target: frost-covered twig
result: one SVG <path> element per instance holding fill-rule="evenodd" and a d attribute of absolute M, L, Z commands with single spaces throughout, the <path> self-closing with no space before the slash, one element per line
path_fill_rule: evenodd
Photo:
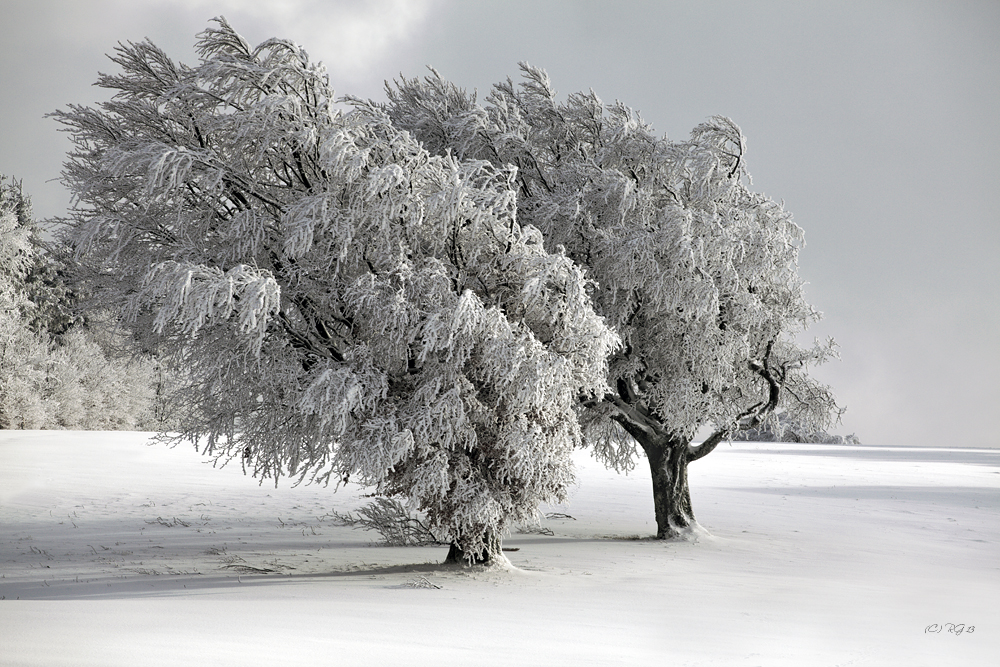
<path fill-rule="evenodd" d="M 418 517 L 412 516 L 398 500 L 387 498 L 379 498 L 364 507 L 357 510 L 357 516 L 347 513 L 331 512 L 335 523 L 342 526 L 359 527 L 365 530 L 377 530 L 382 537 L 386 546 L 420 546 L 444 544 Z"/>
<path fill-rule="evenodd" d="M 423 576 L 420 576 L 406 583 L 405 586 L 413 588 L 420 588 L 441 589 L 442 586 L 433 583 Z"/>

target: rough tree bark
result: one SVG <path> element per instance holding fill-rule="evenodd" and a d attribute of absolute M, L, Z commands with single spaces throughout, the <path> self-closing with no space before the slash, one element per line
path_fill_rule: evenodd
<path fill-rule="evenodd" d="M 628 381 L 618 380 L 618 395 L 609 394 L 603 399 L 619 411 L 615 419 L 644 450 L 651 470 L 655 516 L 657 524 L 657 539 L 669 539 L 686 535 L 696 523 L 692 507 L 688 476 L 688 465 L 712 452 L 724 440 L 734 432 L 756 427 L 778 405 L 785 368 L 776 370 L 770 365 L 773 340 L 767 347 L 763 362 L 750 362 L 750 368 L 766 381 L 768 386 L 768 398 L 750 407 L 740 414 L 729 427 L 719 429 L 699 445 L 692 445 L 688 439 L 669 433 L 663 428 L 662 421 L 642 403 L 637 392 Z"/>
<path fill-rule="evenodd" d="M 685 440 L 663 433 L 645 431 L 627 423 L 621 423 L 639 444 L 645 453 L 650 466 L 655 517 L 657 525 L 656 539 L 667 539 L 679 537 L 687 533 L 696 522 L 692 507 L 688 478 L 688 464 L 691 459 L 692 450 Z"/>
<path fill-rule="evenodd" d="M 695 522 L 691 501 L 688 479 L 688 451 L 687 443 L 675 441 L 649 438 L 638 441 L 646 454 L 650 468 L 653 491 L 653 497 L 658 539 L 665 539 L 677 537 L 688 531 Z"/>
<path fill-rule="evenodd" d="M 464 550 L 456 543 L 451 543 L 448 554 L 445 560 L 445 564 L 475 565 L 486 565 L 491 563 L 496 559 L 494 558 L 502 552 L 501 540 L 499 535 L 492 535 L 488 533 L 483 539 L 487 546 L 482 551 L 475 553 L 470 553 Z"/>

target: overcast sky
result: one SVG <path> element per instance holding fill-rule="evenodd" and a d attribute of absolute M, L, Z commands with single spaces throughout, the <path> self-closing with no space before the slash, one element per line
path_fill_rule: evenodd
<path fill-rule="evenodd" d="M 617 99 L 637 109 L 658 132 L 679 139 L 712 114 L 728 115 L 741 126 L 748 141 L 747 164 L 757 190 L 785 203 L 808 238 L 799 263 L 810 300 L 826 317 L 810 334 L 838 339 L 843 358 L 816 371 L 848 408 L 840 433 L 855 432 L 865 444 L 1000 447 L 995 421 L 1000 413 L 1000 212 L 1000 1 L 685 2 L 400 1 L 272 0 L 265 2 L 181 0 L 0 0 L 0 173 L 22 179 L 40 219 L 62 214 L 70 202 L 57 180 L 68 141 L 44 115 L 69 103 L 94 103 L 104 98 L 91 82 L 114 66 L 104 56 L 119 42 L 150 38 L 176 59 L 193 64 L 195 34 L 221 13 L 254 45 L 274 35 L 295 40 L 326 65 L 336 92 L 379 98 L 386 78 L 422 75 L 429 64 L 458 84 L 484 92 L 495 82 L 516 74 L 519 60 L 546 68 L 560 94 L 592 89 L 607 102 Z"/>

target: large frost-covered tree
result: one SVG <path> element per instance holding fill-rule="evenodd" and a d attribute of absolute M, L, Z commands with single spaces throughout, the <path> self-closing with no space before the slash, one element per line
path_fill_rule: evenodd
<path fill-rule="evenodd" d="M 625 342 L 610 361 L 609 391 L 581 397 L 588 408 L 588 437 L 599 456 L 617 467 L 630 465 L 638 442 L 651 467 L 658 538 L 672 537 L 689 531 L 694 522 L 687 476 L 687 464 L 705 456 L 735 432 L 767 422 L 780 412 L 819 429 L 840 415 L 829 389 L 808 377 L 807 368 L 836 354 L 831 340 L 803 349 L 794 340 L 819 314 L 805 302 L 796 264 L 804 235 L 783 206 L 749 189 L 743 133 L 731 120 L 718 116 L 695 128 L 686 142 L 657 137 L 633 110 L 619 103 L 606 105 L 592 92 L 558 101 L 545 71 L 522 64 L 523 83 L 509 81 L 494 86 L 484 103 L 434 73 L 423 79 L 403 79 L 385 87 L 390 102 L 383 107 L 396 126 L 413 132 L 431 153 L 517 166 L 518 219 L 541 230 L 549 247 L 559 246 L 600 285 L 593 295 L 595 307 Z M 715 430 L 700 444 L 692 443 L 697 431 L 708 426 Z"/>
<path fill-rule="evenodd" d="M 566 255 L 546 252 L 539 230 L 517 223 L 517 170 L 502 163 L 431 154 L 376 106 L 356 101 L 339 111 L 325 72 L 294 43 L 272 38 L 254 49 L 221 18 L 198 37 L 198 66 L 177 64 L 150 42 L 121 44 L 111 58 L 122 70 L 97 82 L 115 95 L 97 108 L 75 106 L 55 114 L 76 142 L 63 176 L 78 201 L 66 228 L 81 260 L 91 267 L 94 288 L 153 346 L 184 364 L 190 380 L 179 397 L 184 406 L 181 434 L 221 461 L 239 458 L 256 476 L 337 483 L 350 479 L 372 486 L 377 494 L 406 497 L 410 508 L 424 512 L 436 533 L 452 544 L 448 560 L 488 561 L 500 555 L 502 534 L 510 524 L 533 519 L 539 501 L 561 501 L 573 476 L 568 452 L 581 443 L 578 396 L 605 394 L 608 353 L 620 342 L 590 306 L 588 280 Z"/>

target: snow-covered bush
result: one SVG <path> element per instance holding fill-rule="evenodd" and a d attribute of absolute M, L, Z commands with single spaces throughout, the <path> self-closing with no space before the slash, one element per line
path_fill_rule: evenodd
<path fill-rule="evenodd" d="M 339 525 L 377 531 L 382 536 L 383 544 L 389 546 L 422 546 L 442 544 L 441 540 L 437 537 L 421 517 L 411 512 L 399 501 L 394 498 L 381 497 L 356 510 L 356 514 L 332 512 L 332 519 Z"/>

